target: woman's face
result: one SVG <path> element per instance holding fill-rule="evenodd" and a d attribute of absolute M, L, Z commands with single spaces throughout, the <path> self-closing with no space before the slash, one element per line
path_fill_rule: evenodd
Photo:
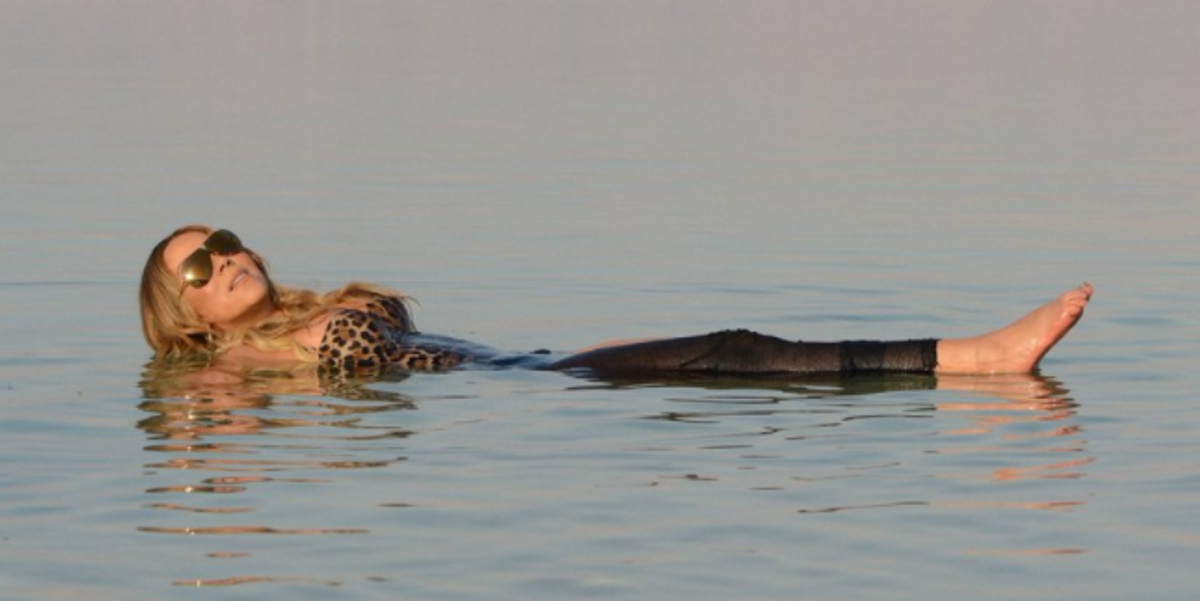
<path fill-rule="evenodd" d="M 213 263 L 212 278 L 203 286 L 198 288 L 185 284 L 181 271 L 181 263 L 203 245 L 208 235 L 201 232 L 185 232 L 172 239 L 164 249 L 163 258 L 168 269 L 174 274 L 179 286 L 183 291 L 183 301 L 189 304 L 201 320 L 223 331 L 247 328 L 268 317 L 274 309 L 270 301 L 269 284 L 266 276 L 245 251 L 229 256 L 210 254 L 209 258 Z"/>

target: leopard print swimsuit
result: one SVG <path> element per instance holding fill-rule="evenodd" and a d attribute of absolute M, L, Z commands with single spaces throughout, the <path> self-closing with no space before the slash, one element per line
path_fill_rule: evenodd
<path fill-rule="evenodd" d="M 369 302 L 364 310 L 340 309 L 330 320 L 318 349 L 319 359 L 322 365 L 333 370 L 353 372 L 374 371 L 391 368 L 406 370 L 440 370 L 457 366 L 467 359 L 464 353 L 449 349 L 419 343 L 420 335 L 415 329 L 408 311 L 401 299 L 391 297 L 382 297 Z"/>

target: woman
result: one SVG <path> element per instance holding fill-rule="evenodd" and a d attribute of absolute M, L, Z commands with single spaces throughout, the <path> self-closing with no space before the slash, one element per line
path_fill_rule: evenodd
<path fill-rule="evenodd" d="M 275 284 L 269 277 L 265 261 L 229 231 L 189 225 L 174 232 L 153 249 L 144 269 L 139 296 L 144 335 L 158 357 L 203 354 L 251 364 L 318 363 L 329 368 L 354 372 L 387 369 L 443 369 L 462 364 L 516 365 L 559 370 L 584 367 L 602 373 L 669 372 L 759 374 L 788 373 L 826 374 L 889 371 L 948 374 L 985 373 L 1026 373 L 1035 369 L 1041 359 L 1080 319 L 1093 291 L 1087 283 L 1066 292 L 1004 328 L 972 338 L 886 342 L 859 341 L 835 343 L 792 342 L 739 329 L 692 337 L 603 345 L 557 360 L 547 355 L 506 356 L 463 341 L 421 334 L 415 329 L 402 295 L 376 286 L 352 283 L 325 295 Z"/>

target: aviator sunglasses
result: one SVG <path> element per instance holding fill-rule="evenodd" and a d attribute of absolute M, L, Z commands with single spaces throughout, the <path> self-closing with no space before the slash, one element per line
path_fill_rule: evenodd
<path fill-rule="evenodd" d="M 198 289 L 204 287 L 211 279 L 213 275 L 213 263 L 210 255 L 229 256 L 242 252 L 244 248 L 239 238 L 232 232 L 222 229 L 212 233 L 199 248 L 187 257 L 182 263 L 180 269 L 185 286 L 190 286 Z"/>

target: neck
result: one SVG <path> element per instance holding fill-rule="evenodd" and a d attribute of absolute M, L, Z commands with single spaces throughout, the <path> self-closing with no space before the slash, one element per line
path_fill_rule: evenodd
<path fill-rule="evenodd" d="M 219 329 L 227 333 L 233 333 L 251 329 L 263 323 L 280 312 L 268 298 L 264 298 L 261 302 L 250 308 L 235 320 L 218 326 Z"/>

